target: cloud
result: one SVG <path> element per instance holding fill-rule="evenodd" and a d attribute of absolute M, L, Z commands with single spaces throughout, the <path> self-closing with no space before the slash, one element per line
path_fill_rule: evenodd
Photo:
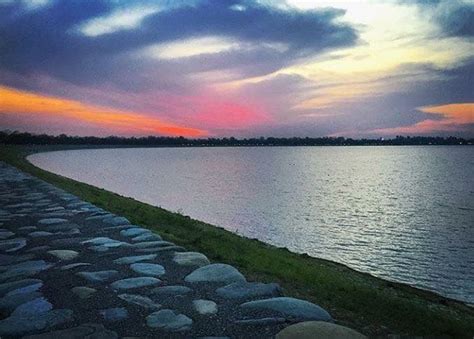
<path fill-rule="evenodd" d="M 193 137 L 203 136 L 207 134 L 205 131 L 163 122 L 159 119 L 141 114 L 133 112 L 122 111 L 105 107 L 89 105 L 76 101 L 41 95 L 30 92 L 16 90 L 8 87 L 0 86 L 0 115 L 10 115 L 19 118 L 23 115 L 41 117 L 45 125 L 50 118 L 60 118 L 69 123 L 73 121 L 85 122 L 101 126 L 107 128 L 111 132 L 147 134 L 178 135 Z"/>
<path fill-rule="evenodd" d="M 444 132 L 459 132 L 461 131 L 473 133 L 474 131 L 474 103 L 456 103 L 444 105 L 422 107 L 418 110 L 438 117 L 435 119 L 426 119 L 411 125 L 391 128 L 380 129 L 376 129 L 371 132 L 384 135 L 411 135 L 430 134 Z"/>
<path fill-rule="evenodd" d="M 423 12 L 431 17 L 439 27 L 444 35 L 449 36 L 453 36 L 469 38 L 474 38 L 474 3 L 470 0 L 408 0 L 403 0 L 399 2 L 418 5 Z"/>
<path fill-rule="evenodd" d="M 235 50 L 235 56 L 246 55 L 246 62 L 259 61 L 260 66 L 269 57 L 269 64 L 276 65 L 274 59 L 283 60 L 276 66 L 268 68 L 269 73 L 296 59 L 323 52 L 328 49 L 351 45 L 356 42 L 357 32 L 347 24 L 337 22 L 343 11 L 332 9 L 314 11 L 282 10 L 247 1 L 241 2 L 245 9 L 236 11 L 235 6 L 240 2 L 215 0 L 196 3 L 192 6 L 182 6 L 162 9 L 155 13 L 148 7 L 119 8 L 118 12 L 110 1 L 99 0 L 91 2 L 71 1 L 55 1 L 46 9 L 40 8 L 34 11 L 25 12 L 18 4 L 14 3 L 3 10 L 0 16 L 0 34 L 2 38 L 0 68 L 21 73 L 41 72 L 73 82 L 94 83 L 115 80 L 111 74 L 125 76 L 121 70 L 124 61 L 138 64 L 146 61 L 129 57 L 131 52 L 155 45 L 213 36 L 232 40 L 245 46 L 253 44 L 255 48 L 244 48 L 244 52 Z M 215 53 L 230 66 L 236 58 L 233 53 Z M 286 50 L 271 49 L 273 54 L 257 52 L 262 50 L 261 46 L 273 46 L 288 45 Z M 76 30 L 80 26 L 85 35 Z"/>

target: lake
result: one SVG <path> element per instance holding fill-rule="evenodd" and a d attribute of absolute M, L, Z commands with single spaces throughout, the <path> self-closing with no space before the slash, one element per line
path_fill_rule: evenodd
<path fill-rule="evenodd" d="M 140 148 L 61 151 L 37 154 L 27 157 L 32 163 L 46 170 L 180 213 L 220 226 L 241 235 L 288 248 L 293 251 L 342 263 L 352 268 L 389 280 L 406 283 L 474 304 L 474 146 L 388 146 L 384 147 L 262 147 L 222 148 Z"/>

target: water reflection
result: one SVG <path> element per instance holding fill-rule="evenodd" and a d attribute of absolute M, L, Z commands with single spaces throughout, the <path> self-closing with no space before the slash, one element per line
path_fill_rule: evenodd
<path fill-rule="evenodd" d="M 144 149 L 86 150 L 48 153 L 31 156 L 31 160 L 42 168 L 128 196 L 222 226 L 232 231 L 296 251 L 341 262 L 359 270 L 387 278 L 434 290 L 448 296 L 474 302 L 474 262 L 473 258 L 474 238 L 474 147 L 329 147 Z"/>

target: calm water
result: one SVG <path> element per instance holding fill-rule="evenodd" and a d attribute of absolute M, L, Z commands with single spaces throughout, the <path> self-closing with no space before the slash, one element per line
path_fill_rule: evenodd
<path fill-rule="evenodd" d="M 301 252 L 343 263 L 353 268 L 385 278 L 432 290 L 447 296 L 474 303 L 474 147 L 312 147 L 260 148 L 188 148 L 120 149 L 67 151 L 38 154 L 28 157 L 34 164 L 44 169 L 130 197 L 224 227 L 236 233 Z"/>

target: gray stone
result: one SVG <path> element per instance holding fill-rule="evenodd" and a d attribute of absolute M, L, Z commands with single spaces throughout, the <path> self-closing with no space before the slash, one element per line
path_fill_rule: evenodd
<path fill-rule="evenodd" d="M 18 230 L 23 232 L 27 232 L 36 230 L 38 228 L 35 226 L 22 226 L 24 227 L 20 227 Z"/>
<path fill-rule="evenodd" d="M 47 301 L 44 297 L 40 297 L 32 300 L 19 306 L 15 309 L 11 315 L 13 317 L 25 317 L 38 314 L 44 313 L 52 310 L 52 304 Z"/>
<path fill-rule="evenodd" d="M 68 222 L 68 220 L 61 218 L 45 218 L 38 221 L 38 223 L 42 225 L 48 225 L 59 224 Z"/>
<path fill-rule="evenodd" d="M 9 312 L 11 312 L 19 306 L 23 304 L 33 300 L 41 297 L 43 295 L 39 292 L 31 292 L 29 293 L 17 294 L 11 295 L 7 295 L 4 297 L 0 299 L 0 309 Z"/>
<path fill-rule="evenodd" d="M 46 207 L 45 212 L 52 212 L 61 211 L 65 210 L 65 208 L 61 206 L 56 206 L 58 207 L 53 207 L 47 208 Z"/>
<path fill-rule="evenodd" d="M 192 289 L 186 286 L 178 285 L 169 285 L 171 286 L 166 286 L 155 288 L 151 290 L 151 293 L 157 295 L 169 296 L 180 295 L 184 295 L 189 293 L 192 292 Z"/>
<path fill-rule="evenodd" d="M 5 239 L 10 238 L 10 237 L 15 235 L 16 234 L 7 230 L 2 230 L 4 231 L 0 231 L 0 239 Z"/>
<path fill-rule="evenodd" d="M 9 265 L 16 263 L 33 259 L 35 257 L 33 254 L 19 255 L 14 255 L 0 254 L 0 266 Z"/>
<path fill-rule="evenodd" d="M 92 265 L 89 263 L 75 263 L 71 264 L 65 265 L 60 268 L 62 270 L 68 270 L 73 269 L 79 267 L 88 266 Z"/>
<path fill-rule="evenodd" d="M 28 249 L 26 252 L 44 252 L 50 249 L 50 246 L 46 245 L 42 245 L 44 246 L 39 246 Z"/>
<path fill-rule="evenodd" d="M 78 252 L 71 250 L 50 250 L 52 251 L 48 251 L 48 253 L 60 259 L 61 260 L 71 260 L 76 258 L 79 254 Z"/>
<path fill-rule="evenodd" d="M 248 319 L 238 320 L 234 321 L 235 324 L 242 325 L 250 325 L 265 326 L 278 324 L 285 323 L 287 319 L 280 317 L 264 317 L 266 318 Z"/>
<path fill-rule="evenodd" d="M 29 293 L 38 291 L 43 285 L 43 284 L 40 280 L 40 282 L 33 283 L 30 285 L 24 286 L 10 291 L 5 295 L 8 296 L 17 296 L 17 295 Z"/>
<path fill-rule="evenodd" d="M 30 260 L 32 261 L 27 261 L 20 263 L 14 265 L 1 267 L 0 270 L 6 270 L 6 272 L 0 274 L 0 280 L 4 280 L 9 279 L 15 277 L 21 277 L 21 276 L 25 277 L 37 274 L 39 272 L 47 269 L 53 266 L 52 264 L 48 263 L 43 260 Z"/>
<path fill-rule="evenodd" d="M 218 288 L 216 292 L 220 297 L 230 299 L 250 299 L 262 297 L 278 296 L 281 294 L 281 290 L 278 284 L 274 283 L 264 284 L 266 283 L 252 282 L 236 282 L 226 286 Z"/>
<path fill-rule="evenodd" d="M 26 239 L 22 238 L 14 238 L 16 239 L 12 239 L 4 240 L 0 241 L 0 251 L 6 252 L 7 253 L 11 252 L 15 252 L 22 248 L 26 246 L 27 242 Z"/>
<path fill-rule="evenodd" d="M 150 234 L 151 232 L 152 231 L 142 228 L 135 227 L 131 228 L 125 229 L 120 232 L 121 235 L 127 237 L 132 237 L 145 234 Z"/>
<path fill-rule="evenodd" d="M 136 278 L 129 278 L 116 281 L 111 284 L 112 289 L 131 289 L 152 286 L 161 283 L 161 280 L 151 277 L 138 277 Z"/>
<path fill-rule="evenodd" d="M 163 239 L 159 236 L 155 234 L 151 233 L 146 233 L 132 238 L 131 240 L 134 242 L 149 241 L 158 241 Z"/>
<path fill-rule="evenodd" d="M 144 275 L 151 276 L 161 276 L 165 274 L 165 268 L 161 265 L 157 264 L 143 263 L 135 263 L 131 265 L 130 264 L 130 268 L 137 273 Z"/>
<path fill-rule="evenodd" d="M 100 313 L 106 321 L 111 321 L 113 322 L 123 320 L 127 318 L 128 318 L 128 312 L 126 308 L 121 307 L 119 308 L 112 308 L 101 310 Z"/>
<path fill-rule="evenodd" d="M 131 223 L 127 219 L 123 217 L 114 216 L 112 217 L 106 218 L 102 220 L 105 223 L 111 225 L 117 225 L 115 226 L 123 225 L 127 225 Z"/>
<path fill-rule="evenodd" d="M 194 300 L 193 303 L 194 308 L 199 314 L 204 315 L 208 315 L 217 313 L 218 309 L 217 308 L 217 304 L 213 301 L 209 300 L 199 299 L 198 300 Z"/>
<path fill-rule="evenodd" d="M 155 254 L 151 254 L 149 255 L 131 256 L 123 257 L 116 259 L 113 262 L 116 264 L 132 264 L 138 262 L 149 260 L 153 260 L 158 256 Z"/>
<path fill-rule="evenodd" d="M 97 237 L 84 241 L 82 241 L 81 244 L 88 245 L 88 244 L 93 245 L 100 245 L 113 244 L 117 244 L 115 243 L 121 244 L 122 242 L 106 237 Z"/>
<path fill-rule="evenodd" d="M 165 309 L 153 313 L 149 315 L 146 319 L 148 326 L 152 328 L 158 328 L 164 330 L 173 332 L 184 331 L 188 330 L 191 328 L 193 321 L 188 317 L 182 314 L 179 314 L 174 311 L 169 309 Z"/>
<path fill-rule="evenodd" d="M 84 220 L 90 221 L 95 220 L 99 220 L 109 218 L 112 216 L 109 214 L 103 214 L 101 215 L 97 215 L 86 217 L 86 219 Z"/>
<path fill-rule="evenodd" d="M 25 279 L 21 280 L 0 284 L 0 295 L 4 295 L 14 290 L 22 288 L 28 286 L 40 283 L 42 283 L 42 281 L 38 279 Z"/>
<path fill-rule="evenodd" d="M 194 252 L 178 252 L 174 254 L 174 256 L 173 261 L 182 266 L 200 266 L 198 267 L 209 265 L 210 263 L 209 259 L 203 254 L 202 253 Z"/>
<path fill-rule="evenodd" d="M 103 325 L 99 324 L 84 324 L 77 327 L 40 334 L 23 337 L 23 339 L 54 339 L 63 338 L 100 339 L 117 339 L 118 337 L 117 333 L 113 331 L 105 329 Z"/>
<path fill-rule="evenodd" d="M 335 324 L 322 321 L 309 321 L 307 322 L 301 322 L 287 327 L 281 331 L 276 335 L 276 339 L 292 339 L 296 338 L 303 339 L 315 339 L 319 338 L 323 339 L 365 339 L 367 337 L 349 328 Z"/>
<path fill-rule="evenodd" d="M 234 282 L 239 282 L 246 281 L 244 276 L 234 267 L 226 264 L 213 264 L 204 266 L 197 269 L 185 277 L 185 281 L 190 283 L 205 282 L 209 282 L 224 283 L 228 284 Z"/>
<path fill-rule="evenodd" d="M 83 286 L 77 286 L 71 289 L 71 291 L 81 299 L 86 299 L 92 296 L 92 294 L 96 293 L 98 291 L 95 289 Z"/>
<path fill-rule="evenodd" d="M 176 245 L 170 242 L 159 240 L 161 241 L 154 241 L 138 242 L 131 245 L 134 248 L 139 249 L 153 247 L 154 247 L 175 246 Z"/>
<path fill-rule="evenodd" d="M 241 305 L 242 310 L 269 310 L 277 312 L 288 319 L 301 321 L 304 320 L 309 320 L 332 321 L 332 318 L 327 311 L 319 306 L 307 301 L 288 297 L 279 297 L 267 299 L 247 302 Z"/>
<path fill-rule="evenodd" d="M 92 246 L 87 248 L 91 250 L 92 250 L 92 251 L 101 253 L 109 251 L 111 249 L 108 247 L 103 246 L 99 245 L 101 246 Z"/>
<path fill-rule="evenodd" d="M 12 316 L 0 321 L 0 335 L 5 336 L 20 336 L 35 331 L 41 331 L 72 320 L 73 313 L 72 310 L 66 309 L 59 309 L 37 314 L 29 314 L 22 316 Z"/>
<path fill-rule="evenodd" d="M 85 272 L 79 272 L 75 274 L 79 276 L 90 282 L 104 282 L 112 279 L 118 276 L 119 272 L 115 270 L 104 270 L 106 271 Z"/>
<path fill-rule="evenodd" d="M 131 294 L 121 294 L 117 296 L 123 300 L 131 304 L 137 305 L 153 311 L 155 311 L 161 308 L 161 305 L 154 302 L 154 301 L 147 297 L 139 295 Z"/>
<path fill-rule="evenodd" d="M 36 231 L 28 234 L 28 236 L 35 238 L 40 237 L 45 237 L 53 235 L 53 233 L 45 231 Z"/>
<path fill-rule="evenodd" d="M 186 250 L 182 247 L 180 246 L 171 245 L 173 246 L 156 247 L 158 248 L 152 247 L 154 248 L 141 248 L 136 250 L 136 252 L 143 253 L 158 253 L 170 251 L 182 251 Z"/>
<path fill-rule="evenodd" d="M 72 237 L 74 238 L 68 237 L 70 238 L 52 240 L 50 243 L 51 246 L 56 247 L 68 248 L 73 247 L 79 247 L 82 245 L 81 242 L 86 241 L 90 238 L 78 237 Z"/>

